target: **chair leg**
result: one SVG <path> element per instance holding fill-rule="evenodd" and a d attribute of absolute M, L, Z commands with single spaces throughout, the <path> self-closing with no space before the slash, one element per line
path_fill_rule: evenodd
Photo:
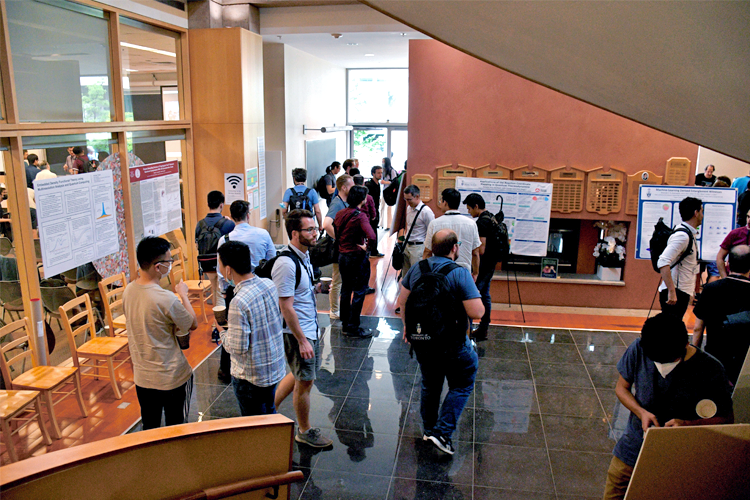
<path fill-rule="evenodd" d="M 207 323 L 207 317 L 205 307 L 205 300 L 206 300 L 204 291 L 202 292 L 200 296 L 200 301 L 202 314 L 204 319 L 204 322 Z"/>
<path fill-rule="evenodd" d="M 76 371 L 74 380 L 75 388 L 76 393 L 79 406 L 84 417 L 87 417 L 88 415 L 83 399 L 82 395 L 80 370 Z"/>
<path fill-rule="evenodd" d="M 2 432 L 6 446 L 7 451 L 11 462 L 17 462 L 18 458 L 12 438 L 12 434 L 6 419 L 0 419 L 0 424 L 2 427 Z"/>
<path fill-rule="evenodd" d="M 37 416 L 37 421 L 41 432 L 43 437 L 44 443 L 48 446 L 52 445 L 52 441 L 44 423 L 41 412 L 41 406 L 39 398 L 35 399 L 35 405 Z"/>
<path fill-rule="evenodd" d="M 61 439 L 61 430 L 55 416 L 54 409 L 54 405 L 52 397 L 52 390 L 47 390 L 43 392 L 46 405 L 48 410 L 49 418 L 51 424 L 52 430 L 52 437 L 55 439 Z"/>
<path fill-rule="evenodd" d="M 113 362 L 113 358 L 108 356 L 107 361 L 108 369 L 116 399 L 123 399 L 119 389 L 115 375 L 115 372 Z"/>

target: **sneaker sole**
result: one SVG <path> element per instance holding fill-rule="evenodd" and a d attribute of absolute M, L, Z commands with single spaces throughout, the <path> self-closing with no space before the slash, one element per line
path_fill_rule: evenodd
<path fill-rule="evenodd" d="M 301 444 L 304 444 L 311 447 L 316 448 L 326 448 L 333 445 L 333 444 L 332 440 L 330 443 L 322 444 L 315 444 L 308 442 L 308 441 L 298 437 L 299 436 L 295 435 L 295 441 Z"/>
<path fill-rule="evenodd" d="M 444 448 L 442 444 L 437 437 L 433 436 L 427 436 L 427 439 L 433 443 L 440 451 L 445 453 L 449 455 L 453 455 L 454 454 L 454 450 L 452 450 Z"/>

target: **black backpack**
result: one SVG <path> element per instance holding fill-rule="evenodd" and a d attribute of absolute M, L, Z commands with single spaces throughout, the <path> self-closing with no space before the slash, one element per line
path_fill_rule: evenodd
<path fill-rule="evenodd" d="M 750 211 L 750 185 L 744 192 L 740 194 L 738 198 L 737 219 L 737 223 L 738 227 L 742 227 L 747 225 L 746 217 L 748 212 Z"/>
<path fill-rule="evenodd" d="M 487 215 L 483 216 L 490 220 L 493 229 L 491 234 L 487 239 L 487 248 L 491 250 L 495 258 L 499 262 L 504 262 L 507 258 L 509 254 L 508 231 L 506 224 L 503 222 L 499 222 L 497 216 Z"/>
<path fill-rule="evenodd" d="M 300 194 L 295 188 L 289 188 L 291 192 L 289 199 L 289 205 L 288 207 L 289 211 L 299 209 L 313 211 L 312 201 L 307 197 L 312 188 L 306 188 L 304 192 Z"/>
<path fill-rule="evenodd" d="M 301 265 L 299 257 L 292 251 L 287 249 L 278 253 L 272 258 L 267 260 L 265 259 L 261 260 L 254 270 L 254 274 L 262 278 L 272 279 L 272 273 L 273 267 L 278 258 L 284 256 L 290 257 L 295 264 L 296 269 L 295 278 L 295 291 L 301 282 Z"/>
<path fill-rule="evenodd" d="M 453 262 L 444 266 L 434 273 L 426 259 L 418 263 L 421 274 L 414 284 L 406 301 L 405 310 L 406 323 L 405 328 L 406 337 L 413 349 L 417 351 L 444 351 L 453 347 L 458 347 L 464 340 L 467 325 L 466 316 L 461 303 L 454 297 L 447 279 L 447 275 L 459 266 Z"/>
<path fill-rule="evenodd" d="M 216 272 L 217 252 L 218 243 L 222 235 L 220 228 L 224 221 L 222 216 L 214 225 L 210 226 L 206 223 L 205 219 L 199 221 L 199 233 L 196 239 L 198 250 L 198 263 L 201 272 Z"/>
<path fill-rule="evenodd" d="M 326 181 L 328 174 L 325 174 L 319 178 L 316 184 L 316 190 L 321 198 L 326 199 L 324 200 L 330 201 L 332 195 L 328 193 L 327 187 L 328 185 Z"/>
<path fill-rule="evenodd" d="M 668 243 L 669 237 L 673 234 L 679 231 L 684 232 L 688 234 L 689 240 L 688 246 L 677 261 L 670 266 L 670 269 L 676 266 L 689 255 L 693 252 L 693 236 L 691 232 L 683 226 L 680 226 L 674 230 L 670 228 L 663 222 L 663 218 L 660 217 L 654 228 L 653 234 L 649 242 L 650 246 L 649 250 L 651 255 L 652 267 L 656 272 L 660 272 L 658 265 L 658 260 L 666 248 Z"/>
<path fill-rule="evenodd" d="M 401 172 L 383 191 L 383 199 L 388 206 L 394 206 L 398 200 L 398 196 L 400 184 L 403 177 L 405 173 Z"/>

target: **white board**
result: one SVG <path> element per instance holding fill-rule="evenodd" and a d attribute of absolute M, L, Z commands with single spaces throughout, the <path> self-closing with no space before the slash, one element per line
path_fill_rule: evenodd
<path fill-rule="evenodd" d="M 662 217 L 666 226 L 675 227 L 683 222 L 679 212 L 679 202 L 688 196 L 700 199 L 703 203 L 704 218 L 696 238 L 699 249 L 699 259 L 705 261 L 715 261 L 721 242 L 734 227 L 737 207 L 737 190 L 733 188 L 715 188 L 656 185 L 640 185 L 639 192 L 636 251 L 636 259 L 650 259 L 649 243 L 656 223 Z"/>
<path fill-rule="evenodd" d="M 501 209 L 501 201 L 511 243 L 510 251 L 515 255 L 536 256 L 546 256 L 550 222 L 552 189 L 554 185 L 546 183 L 463 177 L 456 177 L 456 188 L 461 194 L 462 202 L 469 193 L 477 193 L 485 199 L 486 209 L 495 214 Z M 463 213 L 468 213 L 463 202 L 458 209 Z"/>
<path fill-rule="evenodd" d="M 158 236 L 182 227 L 182 213 L 181 209 L 179 167 L 177 160 L 129 167 L 133 213 L 134 230 L 137 242 L 146 236 Z"/>
<path fill-rule="evenodd" d="M 235 201 L 240 201 L 244 200 L 244 173 L 224 173 L 224 185 L 225 205 L 230 206 Z"/>
<path fill-rule="evenodd" d="M 34 181 L 35 196 L 40 240 L 45 276 L 52 276 L 98 259 L 119 251 L 119 242 L 116 218 L 112 170 Z"/>

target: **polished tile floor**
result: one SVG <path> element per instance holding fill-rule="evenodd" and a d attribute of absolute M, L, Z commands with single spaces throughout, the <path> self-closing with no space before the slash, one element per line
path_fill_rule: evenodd
<path fill-rule="evenodd" d="M 305 473 L 305 480 L 292 486 L 292 499 L 539 499 L 600 498 L 618 428 L 623 429 L 628 413 L 616 400 L 614 389 L 617 376 L 615 365 L 636 333 L 491 326 L 488 340 L 479 343 L 477 349 L 480 359 L 476 385 L 453 439 L 457 451 L 452 459 L 421 440 L 420 397 L 420 375 L 417 363 L 400 337 L 400 319 L 365 317 L 362 325 L 379 330 L 373 339 L 353 340 L 342 336 L 339 329 L 330 327 L 327 315 L 319 315 L 322 329 L 322 368 L 312 394 L 311 422 L 334 441 L 333 449 L 320 451 L 294 444 L 294 466 Z M 217 351 L 195 370 L 196 381 L 191 408 L 191 421 L 240 416 L 232 388 L 217 382 L 218 356 Z M 277 411 L 294 419 L 291 396 Z"/>

